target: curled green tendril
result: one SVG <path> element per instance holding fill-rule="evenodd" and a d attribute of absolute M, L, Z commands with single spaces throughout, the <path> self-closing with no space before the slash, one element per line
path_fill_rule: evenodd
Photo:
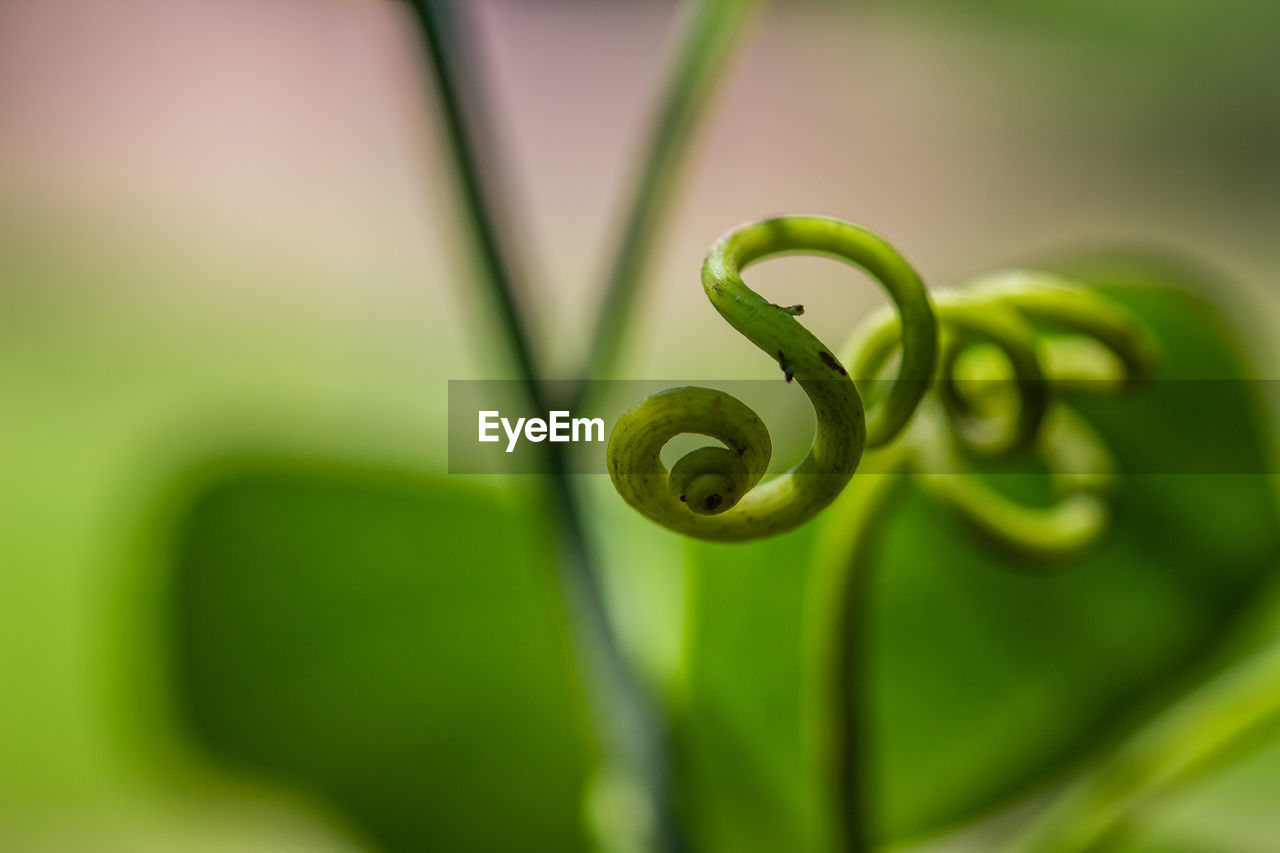
<path fill-rule="evenodd" d="M 1033 330 L 1018 312 L 996 301 L 961 292 L 947 292 L 934 299 L 940 327 L 940 356 L 935 385 L 960 440 L 970 449 L 989 456 L 1026 448 L 1034 441 L 1049 402 L 1048 388 Z M 851 339 L 844 352 L 856 375 L 868 383 L 880 376 L 888 360 L 900 348 L 901 330 L 893 316 L 880 312 Z M 977 344 L 989 345 L 988 374 L 976 376 L 969 382 L 957 379 L 957 366 L 968 350 Z M 995 380 L 1004 379 L 1004 375 L 990 375 L 991 355 L 1007 364 L 1012 373 L 1012 387 Z M 1004 399 L 983 400 L 975 389 Z M 1016 394 L 1011 416 L 1008 397 L 1009 390 Z"/>
<path fill-rule="evenodd" d="M 935 295 L 941 354 L 930 394 L 904 434 L 881 452 L 880 470 L 911 474 L 924 492 L 992 543 L 1013 552 L 1030 563 L 1071 555 L 1096 542 L 1108 526 L 1116 466 L 1100 437 L 1062 400 L 1062 392 L 1112 392 L 1151 374 L 1156 364 L 1156 344 L 1144 326 L 1125 310 L 1104 297 L 1054 277 L 1030 273 L 1000 273 L 965 289 Z M 873 848 L 864 788 L 866 735 L 858 721 L 865 719 L 866 690 L 859 626 L 866 623 L 869 584 L 866 548 L 895 478 L 870 478 L 861 489 L 851 489 L 838 523 L 827 526 L 810 622 L 820 667 L 815 749 L 829 794 L 834 848 L 860 852 Z M 1047 472 L 1054 499 L 1048 506 L 1018 504 L 966 463 L 966 456 L 995 457 L 1018 454 L 1034 456 Z M 874 385 L 899 348 L 901 333 L 893 317 L 883 312 L 869 319 L 845 347 L 846 360 L 865 384 Z"/>
<path fill-rule="evenodd" d="M 796 380 L 814 405 L 817 427 L 810 453 L 789 472 L 760 484 L 772 451 L 768 431 L 752 410 L 728 394 L 704 388 L 675 388 L 650 396 L 620 417 L 609 440 L 608 463 L 613 483 L 625 500 L 647 517 L 678 532 L 708 540 L 737 541 L 770 536 L 798 526 L 824 508 L 844 489 L 866 447 L 887 443 L 905 428 L 925 392 L 937 358 L 937 325 L 928 294 L 918 275 L 892 247 L 871 232 L 846 222 L 823 217 L 791 216 L 745 224 L 729 232 L 714 245 L 702 269 L 703 286 L 714 307 L 732 327 L 777 361 L 788 381 Z M 841 362 L 795 318 L 798 311 L 770 303 L 743 283 L 740 272 L 752 263 L 773 256 L 798 253 L 828 256 L 861 268 L 886 287 L 900 320 L 901 357 L 896 380 L 868 424 L 859 392 Z M 725 447 L 704 447 L 685 456 L 668 473 L 658 454 L 670 438 L 683 433 L 703 434 L 721 441 Z"/>
<path fill-rule="evenodd" d="M 703 539 L 731 541 L 766 537 L 791 529 L 817 514 L 845 488 L 866 447 L 907 445 L 905 456 L 928 492 L 994 540 L 1031 555 L 1062 554 L 1089 544 L 1105 529 L 1114 465 L 1102 440 L 1061 400 L 1061 393 L 1113 392 L 1154 373 L 1159 351 L 1147 328 L 1132 314 L 1099 294 L 1047 273 L 1003 271 L 931 300 L 916 273 L 888 244 L 864 229 L 835 219 L 793 216 L 742 225 L 721 238 L 708 255 L 701 274 L 708 298 L 730 325 L 779 362 L 787 381 L 798 380 L 816 410 L 817 430 L 809 455 L 788 473 L 761 484 L 772 451 L 768 430 L 753 411 L 730 395 L 703 388 L 673 388 L 650 397 L 623 415 L 609 440 L 609 469 L 617 490 L 635 509 L 672 530 Z M 863 268 L 884 286 L 895 304 L 869 319 L 836 358 L 794 318 L 799 311 L 769 303 L 743 283 L 739 271 L 762 258 L 795 252 L 831 256 Z M 1010 500 L 965 466 L 964 456 L 994 458 L 1021 452 L 1033 453 L 1046 469 L 1058 500 L 1048 507 L 1021 506 Z M 665 443 L 680 433 L 704 434 L 725 445 L 694 450 L 667 471 L 658 457 Z M 935 397 L 907 428 L 928 391 Z M 875 411 L 869 421 L 864 417 L 863 396 Z M 883 380 L 896 358 L 894 379 Z"/>
<path fill-rule="evenodd" d="M 1032 449 L 1046 469 L 1056 498 L 1049 506 L 1026 506 L 1013 501 L 967 467 L 946 434 L 937 435 L 939 418 L 921 418 L 921 436 L 931 436 L 922 440 L 916 450 L 920 458 L 918 480 L 928 494 L 994 543 L 1025 557 L 1047 558 L 1076 552 L 1092 543 L 1105 531 L 1109 518 L 1109 499 L 1114 480 L 1114 466 L 1109 452 L 1094 431 L 1066 405 L 1054 405 Z"/>
<path fill-rule="evenodd" d="M 1110 393 L 1150 376 L 1156 369 L 1158 349 L 1148 330 L 1134 316 L 1101 295 L 1044 274 L 1012 272 L 985 278 L 966 291 L 969 308 L 990 318 L 998 308 L 1020 316 L 1025 329 L 1056 332 L 1069 337 L 1044 340 L 1019 334 L 997 342 L 991 335 L 984 336 L 1002 350 L 1015 377 L 1022 428 L 1008 441 L 979 446 L 967 438 L 959 420 L 968 408 L 1008 409 L 1007 384 L 997 380 L 1009 370 L 987 351 L 969 367 L 978 394 L 950 390 L 965 383 L 955 378 L 960 355 L 945 346 L 937 389 L 945 404 L 954 395 L 961 401 L 945 407 L 956 429 L 948 436 L 936 407 L 927 407 L 914 428 L 914 450 L 919 480 L 927 492 L 993 541 L 1027 557 L 1049 557 L 1075 552 L 1096 540 L 1107 528 L 1116 465 L 1101 438 L 1061 398 L 1060 393 Z M 983 450 L 1003 455 L 1018 449 L 1030 450 L 1047 471 L 1056 500 L 1048 506 L 1026 506 L 1015 503 L 965 466 L 960 450 Z M 944 339 L 949 335 L 948 294 L 938 297 Z M 1039 372 L 1044 381 L 1016 381 Z"/>
<path fill-rule="evenodd" d="M 1048 372 L 1055 390 L 1110 391 L 1116 385 L 1124 386 L 1151 377 L 1159 366 L 1159 348 L 1147 327 L 1135 316 L 1101 294 L 1081 287 L 1056 275 L 1013 269 L 986 276 L 970 284 L 971 291 L 1012 307 L 1034 324 L 1044 327 L 1046 331 L 1064 333 L 1073 337 L 1049 342 L 1047 350 Z M 1087 358 L 1084 351 L 1094 344 L 1100 344 L 1115 358 L 1119 368 L 1102 369 L 1097 358 Z"/>

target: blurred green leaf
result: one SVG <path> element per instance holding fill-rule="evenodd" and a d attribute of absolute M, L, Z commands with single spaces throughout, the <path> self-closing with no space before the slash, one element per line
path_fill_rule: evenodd
<path fill-rule="evenodd" d="M 326 463 L 268 462 L 229 465 L 200 489 L 180 530 L 173 590 L 174 672 L 178 702 L 192 733 L 221 759 L 333 803 L 386 850 L 584 850 L 582 795 L 590 757 L 585 712 L 554 587 L 554 557 L 543 520 L 518 493 Z"/>
<path fill-rule="evenodd" d="M 871 586 L 867 678 L 876 833 L 887 840 L 915 836 L 994 805 L 1142 719 L 1161 692 L 1224 635 L 1280 555 L 1280 527 L 1268 478 L 1251 475 L 1147 474 L 1125 478 L 1111 532 L 1093 552 L 1069 564 L 1032 570 L 980 540 L 908 482 L 891 505 L 866 558 Z M 743 548 L 694 544 L 688 673 L 690 790 L 703 797 L 695 808 L 707 850 L 814 849 L 822 835 L 813 776 L 806 766 L 801 667 L 810 535 L 804 532 Z M 1270 448 L 1251 385 L 1242 381 L 1157 385 L 1133 396 L 1080 403 L 1123 465 L 1142 471 L 1180 470 L 1178 460 L 1194 458 L 1207 470 L 1267 471 Z M 1162 376 L 1181 379 L 1246 379 L 1249 374 L 1234 342 L 1210 308 L 1171 284 L 1170 276 L 1132 267 L 1094 266 L 1082 275 L 1137 311 L 1153 327 L 1167 354 Z"/>
<path fill-rule="evenodd" d="M 1115 853 L 1199 853 L 1210 850 L 1220 853 L 1269 853 L 1276 848 L 1275 792 L 1280 786 L 1280 741 L 1274 741 L 1216 774 L 1169 797 L 1157 806 L 1144 812 L 1128 834 L 1115 845 Z"/>
<path fill-rule="evenodd" d="M 686 646 L 687 690 L 682 746 L 685 762 L 684 787 L 698 850 L 744 851 L 811 850 L 817 845 L 815 801 L 808 776 L 801 768 L 800 662 L 803 654 L 804 585 L 815 526 L 807 525 L 783 535 L 749 545 L 690 544 L 691 580 Z"/>

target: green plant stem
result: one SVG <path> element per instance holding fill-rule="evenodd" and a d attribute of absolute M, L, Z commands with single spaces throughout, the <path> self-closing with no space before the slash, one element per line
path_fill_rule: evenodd
<path fill-rule="evenodd" d="M 540 390 L 534 382 L 540 377 L 531 343 L 521 311 L 515 278 L 503 252 L 492 199 L 492 186 L 499 183 L 491 179 L 487 188 L 483 175 L 493 175 L 497 158 L 482 147 L 490 136 L 482 131 L 485 115 L 477 98 L 481 88 L 476 82 L 466 49 L 467 40 L 450 0 L 410 0 L 409 4 L 424 36 L 451 155 L 457 167 L 457 178 L 461 185 L 468 231 L 476 241 L 480 262 L 500 319 L 503 334 L 522 378 L 529 382 L 529 392 L 539 410 L 543 410 Z"/>
<path fill-rule="evenodd" d="M 815 550 L 814 575 L 808 606 L 807 659 L 815 668 L 807 674 L 809 718 L 815 721 L 808 746 L 820 795 L 830 816 L 827 848 L 842 853 L 867 853 L 875 847 L 871 792 L 873 787 L 867 712 L 869 706 L 865 675 L 872 550 L 885 513 L 908 476 L 909 453 L 906 444 L 897 442 L 869 454 L 865 464 L 872 471 L 860 474 L 832 507 L 832 514 L 843 523 L 826 525 Z"/>
<path fill-rule="evenodd" d="M 649 134 L 641 164 L 634 174 L 633 198 L 616 244 L 604 296 L 597 315 L 584 366 L 577 374 L 584 379 L 574 390 L 568 409 L 577 409 L 589 393 L 590 380 L 610 376 L 620 353 L 646 264 L 653 252 L 657 229 L 690 146 L 700 114 L 756 0 L 695 0 L 687 11 L 688 19 L 665 83 L 658 113 Z"/>
<path fill-rule="evenodd" d="M 669 738 L 660 714 L 625 658 L 607 613 L 595 558 L 590 547 L 581 509 L 557 445 L 548 443 L 546 456 L 551 504 L 561 551 L 561 583 L 593 714 L 608 761 L 620 766 L 637 783 L 653 817 L 652 837 L 631 840 L 630 845 L 678 853 L 686 848 L 675 814 L 667 764 Z M 410 6 L 425 38 L 450 147 L 462 189 L 465 212 L 478 245 L 484 276 L 499 312 L 503 330 L 535 410 L 549 409 L 538 381 L 540 375 L 519 306 L 514 277 L 502 250 L 491 197 L 481 176 L 484 134 L 477 131 L 484 117 L 481 89 L 475 82 L 466 51 L 467 41 L 449 0 L 410 0 Z"/>

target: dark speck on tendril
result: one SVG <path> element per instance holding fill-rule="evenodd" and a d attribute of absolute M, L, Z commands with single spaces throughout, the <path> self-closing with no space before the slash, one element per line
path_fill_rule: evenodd
<path fill-rule="evenodd" d="M 821 350 L 818 354 L 824 363 L 842 375 L 847 375 L 846 369 L 842 366 L 838 360 L 825 350 Z"/>

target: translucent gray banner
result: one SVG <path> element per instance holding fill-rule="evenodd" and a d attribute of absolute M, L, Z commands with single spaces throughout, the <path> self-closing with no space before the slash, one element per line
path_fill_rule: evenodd
<path fill-rule="evenodd" d="M 803 458 L 812 443 L 816 426 L 814 410 L 799 383 L 780 380 L 653 380 L 601 381 L 583 385 L 566 381 L 538 382 L 537 397 L 551 402 L 541 411 L 533 409 L 529 384 L 518 381 L 450 381 L 448 391 L 448 462 L 450 474 L 541 474 L 556 464 L 572 474 L 607 474 L 607 442 L 620 417 L 648 396 L 674 387 L 697 386 L 730 395 L 750 407 L 768 428 L 773 447 L 769 472 L 785 471 Z M 972 380 L 955 383 L 955 394 L 971 407 L 965 417 L 999 421 L 1016 415 L 1020 393 L 1044 393 L 1055 405 L 1064 404 L 1099 437 L 1121 474 L 1216 474 L 1255 475 L 1280 473 L 1273 451 L 1274 440 L 1264 412 L 1280 411 L 1280 382 L 1190 379 L 1139 381 L 1123 388 L 1107 383 L 1074 382 L 1070 387 L 1016 388 L 1008 381 Z M 912 436 L 912 440 L 953 441 L 955 423 L 944 416 L 938 388 L 933 387 L 913 422 L 930 417 L 943 428 Z M 997 471 L 1009 466 L 1034 468 L 1037 461 L 1034 449 L 1020 451 L 995 464 L 960 448 L 960 456 L 977 468 Z M 682 434 L 670 440 L 660 456 L 668 467 L 690 450 L 719 443 L 702 435 Z M 858 382 L 872 415 L 892 382 Z M 925 454 L 915 470 L 927 469 L 935 455 Z M 585 401 L 575 408 L 555 402 L 576 399 Z M 951 473 L 951 468 L 921 473 Z"/>

